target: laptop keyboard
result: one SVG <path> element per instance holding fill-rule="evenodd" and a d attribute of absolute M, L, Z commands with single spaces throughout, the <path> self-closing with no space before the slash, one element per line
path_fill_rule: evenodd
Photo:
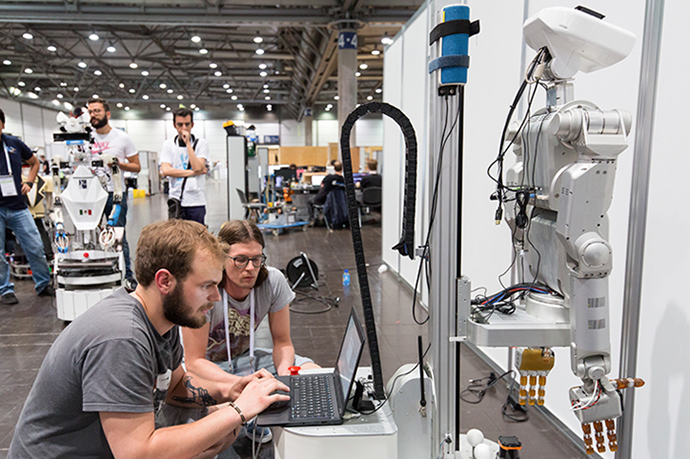
<path fill-rule="evenodd" d="M 316 375 L 312 376 L 302 376 L 298 378 L 291 378 L 291 397 L 292 401 L 291 412 L 291 419 L 329 419 L 333 418 L 335 406 L 331 396 L 331 381 L 327 375 Z"/>

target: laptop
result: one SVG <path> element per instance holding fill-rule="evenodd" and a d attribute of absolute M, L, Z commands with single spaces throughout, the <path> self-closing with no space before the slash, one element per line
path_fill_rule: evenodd
<path fill-rule="evenodd" d="M 310 374 L 291 376 L 278 376 L 278 378 L 290 388 L 290 398 L 289 402 L 278 403 L 275 407 L 273 405 L 256 417 L 256 424 L 260 426 L 309 426 L 342 424 L 345 410 L 365 341 L 365 336 L 360 322 L 353 307 L 350 315 L 333 373 Z"/>
<path fill-rule="evenodd" d="M 311 178 L 311 185 L 316 186 L 320 186 L 326 176 L 324 175 L 312 175 Z"/>

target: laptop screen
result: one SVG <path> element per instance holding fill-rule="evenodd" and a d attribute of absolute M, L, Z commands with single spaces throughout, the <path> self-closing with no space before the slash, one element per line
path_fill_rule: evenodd
<path fill-rule="evenodd" d="M 340 379 L 340 389 L 341 393 L 338 394 L 342 401 L 341 408 L 343 411 L 355 376 L 365 339 L 363 331 L 354 309 L 352 309 L 337 361 L 335 372 L 335 377 Z"/>
<path fill-rule="evenodd" d="M 312 175 L 311 178 L 311 184 L 315 186 L 320 186 L 322 182 L 325 177 L 325 175 Z"/>

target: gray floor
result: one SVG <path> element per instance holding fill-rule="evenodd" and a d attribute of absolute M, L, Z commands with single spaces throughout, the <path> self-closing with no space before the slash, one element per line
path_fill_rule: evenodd
<path fill-rule="evenodd" d="M 321 292 L 324 296 L 341 297 L 340 306 L 322 314 L 302 314 L 294 311 L 316 311 L 323 308 L 322 304 L 311 301 L 301 301 L 294 304 L 291 316 L 291 331 L 297 353 L 310 357 L 323 366 L 333 366 L 350 309 L 353 305 L 361 312 L 350 233 L 342 230 L 331 233 L 324 228 L 310 228 L 307 232 L 296 231 L 278 236 L 266 235 L 268 264 L 283 269 L 291 259 L 304 250 L 317 264 L 320 270 Z M 16 281 L 15 291 L 20 302 L 13 306 L 0 306 L 0 459 L 6 456 L 13 430 L 37 372 L 49 347 L 65 325 L 56 318 L 55 310 L 49 299 L 35 296 L 33 282 L 29 281 Z M 370 223 L 363 228 L 363 241 L 369 269 L 369 279 L 376 318 L 384 378 L 389 378 L 399 366 L 415 360 L 417 335 L 423 335 L 426 343 L 426 326 L 420 327 L 413 323 L 410 310 L 412 297 L 410 290 L 390 273 L 378 274 L 377 269 L 381 263 L 381 227 Z M 529 422 L 517 424 L 502 419 L 501 408 L 507 393 L 505 385 L 501 384 L 487 392 L 483 401 L 476 405 L 462 403 L 461 426 L 463 432 L 474 427 L 481 429 L 487 437 L 495 440 L 498 435 L 517 435 L 523 443 L 522 459 L 580 458 L 588 456 L 574 448 L 564 436 L 554 431 L 540 414 L 531 409 Z M 165 195 L 130 200 L 128 231 L 131 247 L 135 248 L 138 232 L 146 223 L 166 216 Z M 208 211 L 206 224 L 216 233 L 226 217 L 226 184 L 207 180 Z M 476 355 L 463 346 L 461 380 L 464 389 L 469 380 L 487 376 L 490 370 Z M 237 441 L 229 457 L 252 457 L 251 444 L 245 437 Z M 347 292 L 342 285 L 342 272 L 346 267 L 352 272 L 352 285 Z M 273 449 L 270 443 L 262 449 L 260 457 L 273 458 Z M 361 362 L 369 365 L 370 359 L 366 349 Z"/>

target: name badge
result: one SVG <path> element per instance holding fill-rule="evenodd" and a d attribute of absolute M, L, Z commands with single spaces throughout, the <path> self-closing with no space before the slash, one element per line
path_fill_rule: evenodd
<path fill-rule="evenodd" d="M 0 176 L 0 191 L 3 197 L 12 197 L 17 196 L 17 191 L 13 177 L 10 175 L 6 175 L 4 176 Z"/>

